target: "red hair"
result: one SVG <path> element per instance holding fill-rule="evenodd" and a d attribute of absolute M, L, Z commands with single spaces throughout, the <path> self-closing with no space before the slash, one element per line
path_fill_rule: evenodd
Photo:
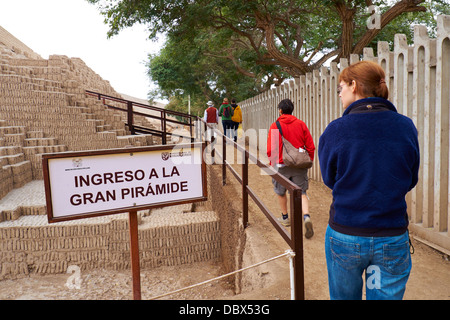
<path fill-rule="evenodd" d="M 350 85 L 354 80 L 356 83 L 356 93 L 363 97 L 379 97 L 387 99 L 390 94 L 385 81 L 385 72 L 379 64 L 371 61 L 361 61 L 347 67 L 340 73 L 339 82 L 343 81 Z"/>

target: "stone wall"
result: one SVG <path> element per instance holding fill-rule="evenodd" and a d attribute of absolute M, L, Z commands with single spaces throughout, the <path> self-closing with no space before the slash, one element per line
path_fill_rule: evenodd
<path fill-rule="evenodd" d="M 119 148 L 130 146 L 142 146 L 151 145 L 159 139 L 148 135 L 131 136 L 125 127 L 126 112 L 113 111 L 96 99 L 86 95 L 84 90 L 92 90 L 115 97 L 121 97 L 111 86 L 109 82 L 103 79 L 90 68 L 80 59 L 57 55 L 52 56 L 44 60 L 2 28 L 0 28 L 0 185 L 0 200 L 13 189 L 21 187 L 32 180 L 42 179 L 42 153 Z M 137 117 L 135 124 L 154 127 L 145 117 Z"/>
<path fill-rule="evenodd" d="M 46 274 L 65 273 L 70 265 L 76 265 L 82 270 L 104 269 L 109 270 L 126 270 L 131 268 L 129 242 L 128 214 L 114 215 L 48 225 L 46 217 L 41 215 L 22 217 L 20 225 L 12 221 L 0 223 L 0 279 L 13 279 L 33 274 Z M 219 220 L 214 212 L 189 212 L 190 208 L 183 207 L 158 209 L 150 214 L 140 212 L 139 243 L 141 268 L 153 268 L 161 266 L 171 266 L 220 259 L 220 233 Z"/>
<path fill-rule="evenodd" d="M 126 112 L 113 111 L 96 99 L 85 94 L 85 89 L 111 96 L 122 98 L 115 90 L 80 59 L 54 55 L 44 60 L 5 30 L 0 27 L 0 279 L 12 279 L 34 274 L 65 273 L 70 265 L 76 265 L 82 270 L 102 268 L 112 270 L 130 269 L 129 236 L 127 213 L 51 224 L 47 220 L 42 179 L 42 154 L 69 151 L 105 149 L 151 145 L 161 140 L 150 135 L 130 135 L 125 125 Z M 192 212 L 192 205 L 162 208 L 139 213 L 139 241 L 142 269 L 221 259 L 222 223 L 215 211 Z M 147 117 L 136 117 L 135 124 L 153 128 Z"/>
<path fill-rule="evenodd" d="M 7 30 L 0 26 L 0 45 L 7 47 L 12 51 L 18 55 L 22 55 L 23 57 L 35 59 L 41 59 L 41 57 L 30 48 L 10 33 Z"/>

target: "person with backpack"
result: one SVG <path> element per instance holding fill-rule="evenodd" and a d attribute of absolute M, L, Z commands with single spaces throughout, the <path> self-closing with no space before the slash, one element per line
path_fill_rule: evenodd
<path fill-rule="evenodd" d="M 230 104 L 229 103 L 228 98 L 224 98 L 223 102 L 219 110 L 219 116 L 221 116 L 222 120 L 222 124 L 225 136 L 230 138 L 230 139 L 234 138 L 232 136 L 232 125 L 233 123 L 231 119 L 233 115 L 233 110 Z"/>
<path fill-rule="evenodd" d="M 236 104 L 236 100 L 234 99 L 232 99 L 232 103 L 231 104 L 233 111 L 233 116 L 231 117 L 232 123 L 232 130 L 234 142 L 237 142 L 237 133 L 239 126 L 242 122 L 242 112 L 240 106 Z"/>

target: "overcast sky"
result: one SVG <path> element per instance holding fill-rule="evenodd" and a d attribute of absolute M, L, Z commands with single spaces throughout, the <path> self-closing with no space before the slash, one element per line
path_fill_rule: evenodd
<path fill-rule="evenodd" d="M 0 25 L 29 47 L 35 52 L 45 59 L 54 54 L 80 58 L 92 69 L 104 79 L 109 81 L 117 92 L 143 99 L 146 99 L 151 84 L 146 74 L 145 62 L 149 53 L 158 53 L 160 44 L 147 39 L 146 26 L 138 25 L 124 30 L 118 35 L 108 40 L 106 34 L 109 28 L 103 23 L 104 19 L 95 6 L 84 0 L 0 0 Z"/>

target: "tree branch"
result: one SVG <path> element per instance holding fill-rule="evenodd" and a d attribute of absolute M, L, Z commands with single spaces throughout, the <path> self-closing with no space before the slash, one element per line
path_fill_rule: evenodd
<path fill-rule="evenodd" d="M 241 67 L 236 59 L 231 53 L 226 56 L 223 56 L 210 53 L 204 53 L 205 56 L 213 57 L 218 58 L 231 60 L 234 65 L 235 66 L 237 71 L 245 76 L 253 78 L 256 78 L 256 74 L 245 69 Z"/>
<path fill-rule="evenodd" d="M 358 54 L 362 53 L 364 48 L 368 46 L 373 39 L 378 35 L 380 31 L 396 18 L 405 12 L 422 12 L 426 11 L 426 8 L 418 5 L 422 3 L 426 0 L 403 0 L 398 2 L 381 16 L 381 28 L 368 29 L 367 31 L 354 46 L 352 53 Z"/>

